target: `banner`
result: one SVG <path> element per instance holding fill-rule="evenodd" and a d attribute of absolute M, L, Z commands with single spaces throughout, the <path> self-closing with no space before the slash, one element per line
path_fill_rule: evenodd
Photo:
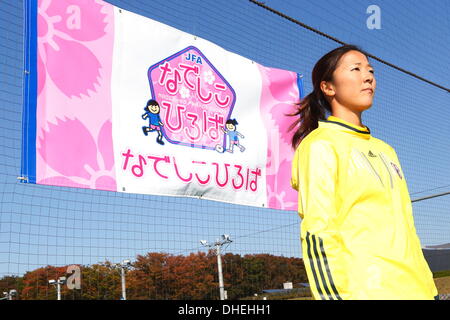
<path fill-rule="evenodd" d="M 27 0 L 27 23 L 25 96 L 22 174 L 24 181 L 31 183 L 154 195 L 190 196 L 238 204 L 287 210 L 297 210 L 297 193 L 290 186 L 292 149 L 290 143 L 292 135 L 287 129 L 294 119 L 285 115 L 294 111 L 302 90 L 301 76 L 294 72 L 266 67 L 205 40 L 150 19 L 97 0 Z"/>

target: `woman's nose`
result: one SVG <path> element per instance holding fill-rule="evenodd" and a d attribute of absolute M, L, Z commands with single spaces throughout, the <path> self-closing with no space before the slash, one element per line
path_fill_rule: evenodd
<path fill-rule="evenodd" d="M 367 72 L 364 79 L 364 82 L 367 82 L 372 83 L 374 81 L 374 77 L 373 73 L 369 72 Z"/>

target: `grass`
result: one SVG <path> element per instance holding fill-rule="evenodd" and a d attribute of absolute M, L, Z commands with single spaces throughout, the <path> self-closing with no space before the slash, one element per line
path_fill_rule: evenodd
<path fill-rule="evenodd" d="M 450 270 L 445 270 L 447 271 L 443 271 L 433 272 L 433 278 L 439 278 L 446 277 L 450 276 Z"/>
<path fill-rule="evenodd" d="M 450 276 L 446 276 L 448 277 L 443 277 L 435 278 L 434 280 L 439 294 L 450 294 Z"/>
<path fill-rule="evenodd" d="M 445 271 L 433 272 L 433 276 L 435 284 L 439 294 L 450 294 L 450 270 Z M 280 299 L 293 300 L 313 300 L 313 297 L 295 297 L 295 295 L 290 295 L 282 294 L 284 295 L 268 294 L 262 294 L 257 297 L 248 297 L 243 300 L 259 300 L 265 296 L 267 300 L 276 300 Z"/>
<path fill-rule="evenodd" d="M 433 272 L 433 276 L 435 284 L 439 294 L 450 294 L 450 270 L 447 270 L 443 271 Z"/>

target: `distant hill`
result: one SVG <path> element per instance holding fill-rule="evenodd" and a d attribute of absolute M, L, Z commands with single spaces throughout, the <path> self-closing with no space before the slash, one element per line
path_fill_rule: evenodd
<path fill-rule="evenodd" d="M 424 256 L 427 261 L 432 272 L 444 271 L 445 270 L 450 270 L 450 243 L 445 244 L 422 247 L 422 251 Z"/>
<path fill-rule="evenodd" d="M 450 243 L 446 243 L 448 244 L 443 244 L 430 246 L 426 246 L 422 249 L 450 249 Z"/>

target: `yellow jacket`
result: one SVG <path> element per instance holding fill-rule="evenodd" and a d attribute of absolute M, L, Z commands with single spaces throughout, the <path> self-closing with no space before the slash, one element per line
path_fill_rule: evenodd
<path fill-rule="evenodd" d="M 311 132 L 300 144 L 295 152 L 292 165 L 291 187 L 299 191 L 298 202 L 299 215 L 302 219 L 301 229 L 302 252 L 311 289 L 315 299 L 335 300 L 348 299 L 433 299 L 437 294 L 431 271 L 423 255 L 420 242 L 414 224 L 411 202 L 406 181 L 395 150 L 380 139 L 372 137 L 367 127 L 360 127 L 333 116 L 324 121 L 319 121 L 319 127 Z"/>

